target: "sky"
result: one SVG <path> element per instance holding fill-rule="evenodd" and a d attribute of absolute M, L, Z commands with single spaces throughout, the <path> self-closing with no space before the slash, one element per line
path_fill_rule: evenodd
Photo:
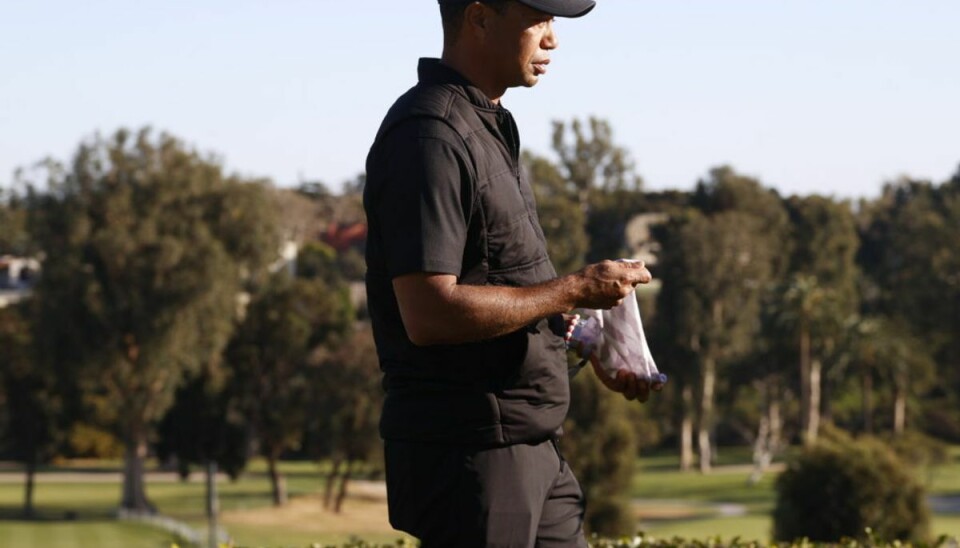
<path fill-rule="evenodd" d="M 524 148 L 550 156 L 551 121 L 598 116 L 611 122 L 617 143 L 629 151 L 648 189 L 690 188 L 713 167 L 726 164 L 788 195 L 816 193 L 847 197 L 875 197 L 885 183 L 905 175 L 940 182 L 957 172 L 960 159 L 960 2 L 951 0 L 598 0 L 598 7 L 586 18 L 556 21 L 560 47 L 553 53 L 549 72 L 534 89 L 511 89 L 503 99 L 518 121 Z M 70 0 L 0 0 L 0 185 L 11 184 L 14 169 L 50 156 L 67 162 L 83 138 L 146 125 L 174 134 L 199 150 L 219 155 L 229 172 L 271 179 L 281 187 L 319 179 L 335 189 L 363 171 L 366 154 L 381 120 L 394 99 L 415 83 L 417 58 L 440 56 L 442 37 L 435 0 Z"/>

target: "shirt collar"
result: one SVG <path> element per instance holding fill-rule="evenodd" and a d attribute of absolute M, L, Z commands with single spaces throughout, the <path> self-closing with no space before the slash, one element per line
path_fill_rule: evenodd
<path fill-rule="evenodd" d="M 440 59 L 430 58 L 420 58 L 418 66 L 419 83 L 424 84 L 449 85 L 454 87 L 475 106 L 482 109 L 494 111 L 499 110 L 499 106 L 495 104 L 478 88 L 456 70 L 442 63 Z"/>

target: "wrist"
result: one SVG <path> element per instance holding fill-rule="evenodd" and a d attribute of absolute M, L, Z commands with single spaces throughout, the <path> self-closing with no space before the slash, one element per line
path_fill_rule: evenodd
<path fill-rule="evenodd" d="M 559 300 L 565 311 L 569 311 L 579 307 L 583 299 L 582 290 L 583 284 L 581 283 L 579 273 L 573 273 L 562 277 L 557 280 L 558 284 Z"/>

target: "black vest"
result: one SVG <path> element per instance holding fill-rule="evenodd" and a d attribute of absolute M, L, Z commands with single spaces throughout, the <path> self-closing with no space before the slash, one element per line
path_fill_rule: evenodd
<path fill-rule="evenodd" d="M 409 342 L 402 325 L 391 281 L 378 266 L 382 262 L 377 219 L 372 217 L 380 188 L 390 179 L 384 160 L 388 155 L 384 146 L 403 147 L 403 143 L 390 142 L 385 138 L 402 123 L 437 124 L 469 161 L 475 184 L 469 221 L 467 247 L 464 251 L 459 284 L 525 286 L 556 278 L 556 273 L 548 257 L 531 187 L 519 166 L 519 137 L 511 114 L 489 100 L 459 74 L 434 60 L 420 60 L 420 83 L 398 99 L 385 117 L 369 155 L 364 200 L 370 229 L 367 246 L 367 281 L 368 301 L 387 394 L 381 421 L 381 436 L 387 440 L 459 443 L 497 446 L 542 441 L 558 434 L 569 405 L 569 385 L 563 339 L 543 320 L 500 338 L 467 344 L 418 347 Z"/>

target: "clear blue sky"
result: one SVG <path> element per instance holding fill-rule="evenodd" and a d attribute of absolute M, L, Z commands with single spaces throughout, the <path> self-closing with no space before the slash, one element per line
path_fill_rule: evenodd
<path fill-rule="evenodd" d="M 941 181 L 956 171 L 960 160 L 960 1 L 950 0 L 599 0 L 596 11 L 584 19 L 558 21 L 559 45 L 548 73 L 533 90 L 510 90 L 503 103 L 517 116 L 524 145 L 535 152 L 549 153 L 550 120 L 595 115 L 611 120 L 619 143 L 630 150 L 649 188 L 688 188 L 712 166 L 727 163 L 789 194 L 817 192 L 847 196 L 875 196 L 884 182 L 904 174 Z M 441 36 L 435 0 L 88 0 L 3 0 L 0 4 L 0 184 L 10 182 L 13 169 L 48 155 L 67 160 L 83 136 L 146 124 L 172 132 L 202 150 L 218 153 L 231 171 L 267 177 L 284 186 L 302 179 L 323 180 L 334 187 L 363 170 L 366 152 L 382 116 L 395 97 L 414 83 L 417 57 L 439 55 Z"/>

